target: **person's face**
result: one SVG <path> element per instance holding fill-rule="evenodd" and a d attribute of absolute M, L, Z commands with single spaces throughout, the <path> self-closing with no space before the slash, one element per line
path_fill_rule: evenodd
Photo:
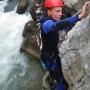
<path fill-rule="evenodd" d="M 61 19 L 62 15 L 62 7 L 53 7 L 52 9 L 48 10 L 48 15 L 51 17 L 53 17 L 51 18 L 57 21 L 59 21 Z"/>

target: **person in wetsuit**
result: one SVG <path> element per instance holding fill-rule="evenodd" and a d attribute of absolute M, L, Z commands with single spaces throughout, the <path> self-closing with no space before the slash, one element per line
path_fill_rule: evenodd
<path fill-rule="evenodd" d="M 69 30 L 67 31 L 71 30 L 71 29 L 75 24 L 76 23 L 80 20 L 88 15 L 87 4 L 88 4 L 87 2 L 84 4 L 82 12 L 78 15 L 70 17 L 71 18 L 62 19 L 63 14 L 62 12 L 62 8 L 64 5 L 63 1 L 61 0 L 45 0 L 44 3 L 44 7 L 47 11 L 47 14 L 44 14 L 40 17 L 41 29 L 42 46 L 40 56 L 41 62 L 44 69 L 50 73 L 51 82 L 49 83 L 50 85 L 50 90 L 67 90 L 68 86 L 68 85 L 64 77 L 62 70 L 61 64 L 61 60 L 59 56 L 58 57 L 59 52 L 58 48 L 59 38 L 59 31 L 62 30 Z M 54 86 L 52 82 L 53 82 L 55 81 L 58 83 Z"/>

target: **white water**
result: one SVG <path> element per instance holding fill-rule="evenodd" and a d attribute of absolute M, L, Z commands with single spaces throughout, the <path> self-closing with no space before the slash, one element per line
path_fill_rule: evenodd
<path fill-rule="evenodd" d="M 20 15 L 16 13 L 15 14 L 15 10 L 7 13 L 4 13 L 3 7 L 4 8 L 7 2 L 7 0 L 3 0 L 5 1 L 0 1 L 0 90 L 27 90 L 29 89 L 25 89 L 24 86 L 25 82 L 24 81 L 29 79 L 29 74 L 26 74 L 28 66 L 28 59 L 23 55 L 25 54 L 20 54 L 19 52 L 20 46 L 22 42 L 22 34 L 25 23 L 31 19 L 30 15 L 24 15 L 26 14 Z M 28 76 L 25 76 L 26 75 Z"/>

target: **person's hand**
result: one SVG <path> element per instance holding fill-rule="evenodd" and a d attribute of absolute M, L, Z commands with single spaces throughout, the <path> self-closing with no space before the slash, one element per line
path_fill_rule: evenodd
<path fill-rule="evenodd" d="M 86 4 L 84 4 L 81 12 L 78 16 L 79 19 L 81 19 L 87 16 L 88 16 L 90 9 L 90 1 L 86 2 L 84 3 Z"/>

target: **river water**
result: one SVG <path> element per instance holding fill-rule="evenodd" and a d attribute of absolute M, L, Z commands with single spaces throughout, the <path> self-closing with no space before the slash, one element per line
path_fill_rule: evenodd
<path fill-rule="evenodd" d="M 22 35 L 23 30 L 25 23 L 31 19 L 30 15 L 28 13 L 20 15 L 16 13 L 16 7 L 11 11 L 4 13 L 4 8 L 7 4 L 7 0 L 2 0 L 4 1 L 0 1 L 0 90 L 41 90 L 42 72 L 41 68 L 40 63 L 39 61 L 33 59 L 32 57 L 28 56 L 26 56 L 23 52 L 22 54 L 19 52 L 22 41 L 23 40 Z"/>

